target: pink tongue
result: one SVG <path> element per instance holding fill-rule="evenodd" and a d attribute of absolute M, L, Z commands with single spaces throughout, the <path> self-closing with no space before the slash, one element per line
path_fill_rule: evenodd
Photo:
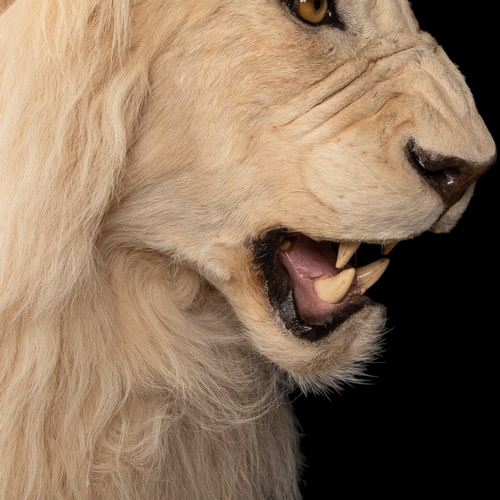
<path fill-rule="evenodd" d="M 314 289 L 314 279 L 324 276 L 335 276 L 340 272 L 335 266 L 337 256 L 328 242 L 316 242 L 300 234 L 290 239 L 291 247 L 287 250 L 280 250 L 280 257 L 288 272 L 291 279 L 295 303 L 301 317 L 312 323 L 320 324 L 330 320 L 333 312 L 339 306 L 322 301 L 317 295 Z M 344 269 L 351 266 L 347 265 Z"/>

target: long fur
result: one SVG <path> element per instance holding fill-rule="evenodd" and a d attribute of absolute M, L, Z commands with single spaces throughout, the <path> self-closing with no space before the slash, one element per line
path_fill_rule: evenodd
<path fill-rule="evenodd" d="M 1 177 L 1 317 L 0 499 L 48 499 L 263 498 L 261 488 L 277 490 L 283 499 L 295 496 L 296 443 L 288 438 L 293 429 L 292 418 L 276 410 L 282 396 L 276 386 L 276 375 L 259 369 L 259 359 L 232 359 L 241 342 L 226 325 L 224 305 L 209 296 L 185 311 L 181 308 L 199 295 L 200 279 L 192 272 L 159 264 L 155 255 L 136 256 L 126 250 L 112 258 L 113 272 L 109 272 L 95 251 L 100 226 L 125 165 L 138 114 L 148 94 L 148 56 L 141 47 L 130 53 L 130 3 L 119 0 L 76 2 L 16 2 L 0 17 L 2 95 L 10 98 L 1 101 L 0 163 L 4 166 Z M 268 440 L 266 434 L 283 435 L 282 441 Z M 118 306 L 113 283 L 120 283 Z M 13 56 L 6 47 L 16 47 Z"/>
<path fill-rule="evenodd" d="M 348 336 L 316 348 L 297 342 L 288 351 L 288 339 L 273 343 L 273 338 L 244 327 L 214 283 L 230 283 L 231 267 L 216 261 L 214 246 L 195 247 L 191 235 L 182 241 L 178 235 L 183 223 L 189 233 L 190 219 L 177 223 L 166 246 L 153 245 L 147 220 L 166 221 L 170 210 L 184 211 L 184 205 L 160 209 L 155 159 L 140 171 L 128 171 L 145 146 L 134 149 L 143 131 L 142 121 L 156 101 L 170 99 L 167 88 L 161 93 L 155 88 L 156 60 L 176 52 L 176 44 L 186 36 L 195 37 L 203 19 L 184 19 L 177 13 L 179 3 L 160 0 L 0 0 L 0 500 L 134 500 L 299 499 L 298 478 L 301 466 L 295 422 L 286 395 L 296 382 L 308 389 L 355 379 L 360 367 L 374 355 L 378 341 L 370 332 L 383 328 L 383 310 L 369 315 L 355 340 Z M 184 183 L 171 161 L 173 184 L 165 183 L 165 197 Z M 250 311 L 244 321 L 266 326 L 269 319 Z M 152 18 L 164 19 L 175 18 L 168 30 L 156 30 Z M 196 157 L 179 140 L 179 156 L 194 164 Z M 416 233 L 438 213 L 438 208 L 430 215 L 422 214 Z M 224 233 L 220 247 L 233 249 L 234 242 Z M 251 269 L 239 281 L 252 290 Z M 194 24 L 187 36 L 178 33 L 183 22 Z M 233 251 L 231 260 L 236 268 L 244 250 Z M 153 135 L 171 134 L 171 128 L 157 126 Z M 262 301 L 254 294 L 250 302 L 258 311 Z M 234 302 L 251 311 L 244 300 L 236 296 Z M 137 220 L 144 221 L 143 233 L 135 230 Z M 244 173 L 234 169 L 235 179 L 244 179 Z M 221 227 L 211 220 L 214 235 Z M 174 110 L 167 120 L 177 124 Z M 257 223 L 249 233 L 256 234 L 261 229 Z M 224 218 L 237 217 L 226 209 Z M 273 224 L 272 210 L 268 210 L 268 220 Z M 338 351 L 334 363 L 329 352 Z M 230 155 L 222 149 L 213 154 Z M 134 191 L 138 178 L 143 185 Z"/>

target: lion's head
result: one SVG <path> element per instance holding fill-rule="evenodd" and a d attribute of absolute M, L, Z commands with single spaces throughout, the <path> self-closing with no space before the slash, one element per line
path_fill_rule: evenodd
<path fill-rule="evenodd" d="M 175 498 L 259 498 L 279 489 L 252 460 L 265 454 L 281 489 L 293 472 L 277 473 L 278 456 L 292 457 L 294 447 L 262 451 L 267 438 L 252 439 L 253 459 L 241 459 L 242 451 L 209 452 L 240 459 L 218 469 L 220 491 L 186 437 L 187 420 L 194 430 L 214 433 L 216 419 L 227 433 L 256 422 L 275 404 L 277 387 L 290 380 L 305 388 L 332 386 L 355 378 L 376 350 L 385 320 L 384 307 L 370 300 L 368 290 L 385 271 L 391 246 L 429 231 L 451 231 L 467 207 L 476 181 L 496 160 L 495 145 L 479 114 L 463 77 L 433 38 L 420 29 L 407 0 L 247 0 L 40 1 L 2 0 L 0 4 L 0 183 L 2 359 L 7 359 L 0 375 L 5 402 L 4 456 L 34 464 L 21 485 L 10 465 L 6 469 L 1 498 L 27 498 L 47 483 L 47 498 L 83 498 L 120 497 L 119 490 L 147 495 L 176 494 Z M 373 262 L 356 262 L 358 245 L 380 245 L 382 256 Z M 34 444 L 26 444 L 14 415 L 38 430 Z M 162 462 L 149 486 L 133 479 Z M 79 429 L 77 444 L 71 443 L 71 424 Z M 174 428 L 177 448 L 167 447 Z M 183 445 L 191 453 L 170 456 Z M 282 495 L 297 495 L 293 486 Z"/>
<path fill-rule="evenodd" d="M 171 34 L 172 26 L 163 16 L 149 17 L 150 27 L 166 45 L 151 66 L 151 94 L 129 156 L 130 162 L 119 205 L 111 213 L 110 222 L 129 239 L 132 235 L 146 247 L 167 254 L 192 267 L 220 291 L 240 319 L 257 350 L 301 379 L 332 372 L 333 362 L 342 378 L 353 362 L 364 358 L 383 324 L 383 310 L 364 293 L 381 274 L 388 260 L 356 264 L 352 257 L 359 243 L 379 244 L 386 248 L 427 231 L 449 231 L 468 205 L 476 180 L 495 160 L 495 146 L 476 110 L 463 78 L 432 37 L 420 30 L 406 2 L 270 2 L 254 1 L 234 9 L 232 4 L 206 2 L 194 9 L 188 4 L 172 4 L 165 17 L 179 18 L 187 29 Z M 225 25 L 223 38 L 212 34 Z"/>

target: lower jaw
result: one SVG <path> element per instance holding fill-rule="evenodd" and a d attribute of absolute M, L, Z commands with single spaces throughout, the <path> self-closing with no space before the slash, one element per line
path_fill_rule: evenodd
<path fill-rule="evenodd" d="M 279 316 L 284 325 L 291 333 L 300 338 L 311 342 L 315 342 L 330 335 L 342 324 L 358 312 L 367 307 L 377 305 L 372 300 L 365 296 L 359 296 L 351 302 L 343 306 L 341 310 L 336 312 L 334 316 L 329 320 L 320 324 L 314 324 L 302 318 L 297 312 L 293 299 L 291 289 L 289 293 L 278 305 L 270 298 L 271 304 Z"/>

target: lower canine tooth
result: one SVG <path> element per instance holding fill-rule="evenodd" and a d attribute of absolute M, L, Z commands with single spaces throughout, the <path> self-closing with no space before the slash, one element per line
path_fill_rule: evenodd
<path fill-rule="evenodd" d="M 375 284 L 385 271 L 389 263 L 389 258 L 383 258 L 365 266 L 361 267 L 356 270 L 357 284 L 362 290 L 363 292 Z"/>
<path fill-rule="evenodd" d="M 340 269 L 344 267 L 360 246 L 360 242 L 340 242 L 339 245 L 338 254 L 336 264 L 336 268 Z"/>
<path fill-rule="evenodd" d="M 356 271 L 353 267 L 345 270 L 336 276 L 320 278 L 314 282 L 314 286 L 316 293 L 321 300 L 328 303 L 335 304 L 341 301 L 345 297 L 351 286 L 356 275 Z"/>

